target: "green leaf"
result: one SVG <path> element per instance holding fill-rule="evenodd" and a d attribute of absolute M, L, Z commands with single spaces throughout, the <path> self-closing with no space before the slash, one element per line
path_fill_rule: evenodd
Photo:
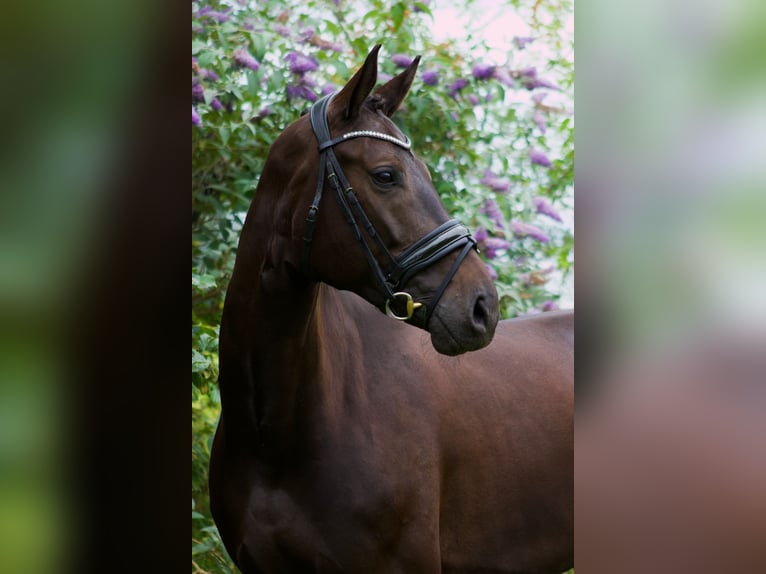
<path fill-rule="evenodd" d="M 362 16 L 362 21 L 365 22 L 369 20 L 375 20 L 378 18 L 378 14 L 379 14 L 377 10 L 370 10 Z"/>
<path fill-rule="evenodd" d="M 341 28 L 334 22 L 330 20 L 325 20 L 325 24 L 329 33 L 334 35 L 337 36 L 341 34 Z"/>
<path fill-rule="evenodd" d="M 391 7 L 391 11 L 392 21 L 394 25 L 394 31 L 398 31 L 401 26 L 403 22 L 406 8 L 404 3 L 400 2 Z"/>
<path fill-rule="evenodd" d="M 207 67 L 215 61 L 216 56 L 213 52 L 209 51 L 203 51 L 197 55 L 198 60 L 198 64 L 202 67 Z"/>
<path fill-rule="evenodd" d="M 207 552 L 213 549 L 214 545 L 213 542 L 207 542 L 205 543 L 196 544 L 192 545 L 192 555 L 195 555 Z"/>
<path fill-rule="evenodd" d="M 200 39 L 192 40 L 191 50 L 193 55 L 199 54 L 207 45 L 206 41 Z"/>
<path fill-rule="evenodd" d="M 214 276 L 209 274 L 197 275 L 192 274 L 192 286 L 197 288 L 198 290 L 203 291 L 211 289 L 216 287 L 216 284 Z"/>
<path fill-rule="evenodd" d="M 217 90 L 213 89 L 205 89 L 203 93 L 205 103 L 209 105 L 217 95 Z"/>
<path fill-rule="evenodd" d="M 338 60 L 338 61 L 333 62 L 334 69 L 335 67 L 336 74 L 339 78 L 344 79 L 350 77 L 349 69 L 347 65 L 342 61 Z"/>
<path fill-rule="evenodd" d="M 198 350 L 192 349 L 192 373 L 199 373 L 205 371 L 210 365 L 210 360 L 206 357 L 197 351 Z"/>
<path fill-rule="evenodd" d="M 248 93 L 251 99 L 255 99 L 258 94 L 260 89 L 260 85 L 259 78 L 257 72 L 251 71 L 246 74 L 247 78 L 248 86 Z"/>
<path fill-rule="evenodd" d="M 255 58 L 260 62 L 262 61 L 266 53 L 267 49 L 267 39 L 263 33 L 259 33 L 253 32 L 250 36 L 253 48 L 252 49 L 252 53 Z"/>
<path fill-rule="evenodd" d="M 433 17 L 433 15 L 428 5 L 422 2 L 415 2 L 413 6 L 419 10 L 423 13 L 427 14 L 428 16 Z"/>

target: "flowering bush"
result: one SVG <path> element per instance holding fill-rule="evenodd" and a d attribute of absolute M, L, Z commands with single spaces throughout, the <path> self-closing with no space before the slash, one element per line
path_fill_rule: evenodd
<path fill-rule="evenodd" d="M 567 1 L 549 4 L 530 0 L 509 0 L 509 8 L 529 25 L 530 35 L 513 37 L 501 58 L 485 44 L 479 31 L 460 41 L 434 41 L 432 3 L 372 0 L 294 0 L 248 1 L 201 0 L 192 2 L 192 323 L 193 418 L 196 430 L 193 447 L 193 559 L 197 571 L 225 572 L 232 569 L 209 516 L 205 475 L 217 402 L 217 327 L 241 227 L 270 145 L 281 131 L 315 100 L 346 83 L 374 43 L 383 43 L 380 59 L 380 82 L 397 73 L 417 55 L 422 55 L 422 64 L 410 94 L 395 118 L 433 175 L 434 184 L 449 212 L 472 228 L 501 298 L 501 310 L 504 317 L 556 309 L 562 281 L 571 271 L 573 260 L 572 206 L 574 153 L 572 108 L 573 70 L 571 38 L 562 35 L 563 21 L 572 9 Z"/>

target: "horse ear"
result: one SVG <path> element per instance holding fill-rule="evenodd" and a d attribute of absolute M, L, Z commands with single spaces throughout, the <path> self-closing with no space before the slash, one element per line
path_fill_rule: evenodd
<path fill-rule="evenodd" d="M 342 116 L 346 119 L 351 119 L 357 116 L 361 108 L 375 84 L 377 80 L 377 61 L 378 55 L 381 45 L 379 44 L 373 47 L 362 66 L 336 96 L 333 101 L 333 105 L 342 110 Z"/>
<path fill-rule="evenodd" d="M 417 56 L 404 71 L 386 83 L 375 90 L 375 94 L 380 96 L 382 104 L 381 108 L 387 116 L 391 117 L 397 111 L 407 94 L 413 82 L 419 63 L 421 57 Z"/>

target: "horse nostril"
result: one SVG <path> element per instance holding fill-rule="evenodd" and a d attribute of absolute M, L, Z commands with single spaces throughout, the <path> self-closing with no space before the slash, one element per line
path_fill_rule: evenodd
<path fill-rule="evenodd" d="M 473 324 L 479 329 L 486 330 L 488 323 L 488 312 L 486 307 L 485 298 L 482 294 L 475 301 L 473 312 Z"/>

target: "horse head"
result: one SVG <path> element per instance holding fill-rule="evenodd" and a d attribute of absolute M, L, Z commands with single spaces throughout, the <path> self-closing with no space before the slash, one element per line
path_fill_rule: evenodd
<path fill-rule="evenodd" d="M 466 227 L 449 217 L 436 192 L 426 165 L 413 154 L 408 140 L 391 119 L 403 101 L 415 77 L 419 56 L 400 74 L 376 89 L 378 45 L 371 51 L 362 67 L 340 91 L 316 103 L 310 111 L 287 128 L 274 144 L 264 173 L 272 162 L 280 161 L 282 184 L 275 212 L 289 213 L 293 266 L 309 282 L 323 282 L 339 289 L 353 291 L 389 315 L 429 331 L 434 348 L 442 354 L 453 355 L 482 348 L 491 342 L 498 319 L 498 296 L 486 268 L 474 250 L 475 242 Z"/>

